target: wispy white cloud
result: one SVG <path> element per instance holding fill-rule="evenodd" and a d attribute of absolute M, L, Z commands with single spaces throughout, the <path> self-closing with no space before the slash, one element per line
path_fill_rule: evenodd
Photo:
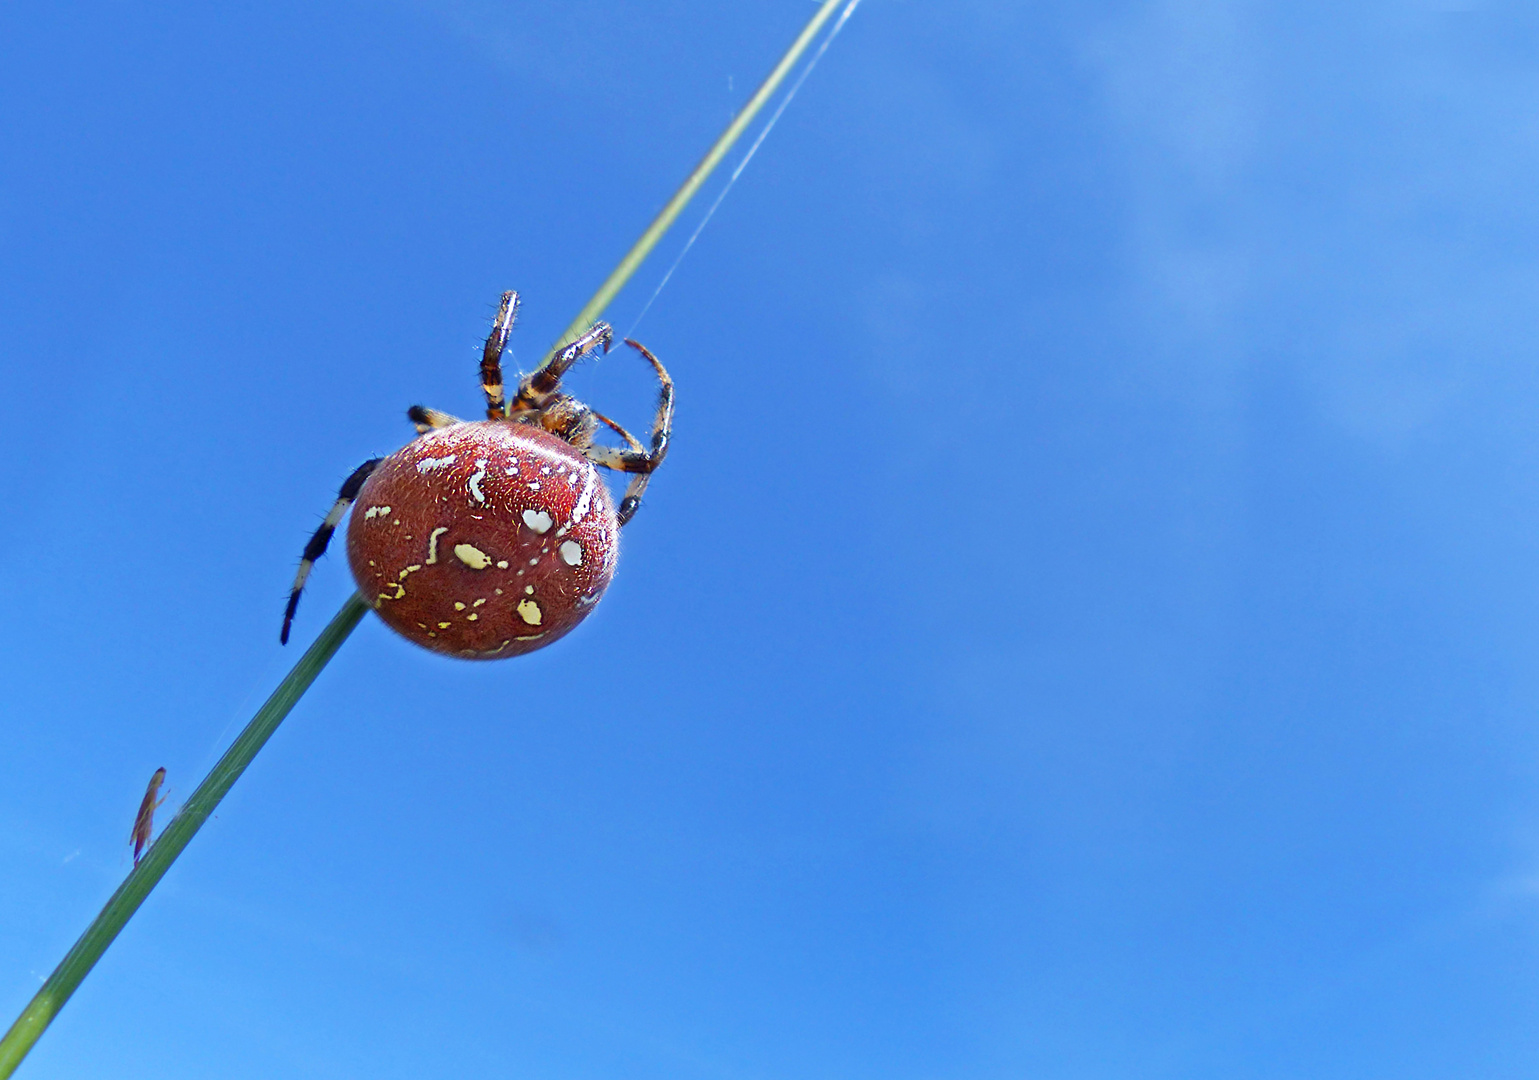
<path fill-rule="evenodd" d="M 1514 243 L 1515 236 L 1539 231 L 1539 217 L 1521 192 L 1539 161 L 1539 82 L 1529 72 L 1487 65 L 1480 45 L 1511 14 L 1486 6 L 1463 18 L 1446 5 L 1382 5 L 1359 8 L 1333 21 L 1331 34 L 1280 5 L 1161 0 L 1107 22 L 1088 50 L 1105 91 L 1109 129 L 1123 148 L 1127 183 L 1129 299 L 1151 344 L 1151 361 L 1193 391 L 1222 392 L 1227 380 L 1259 363 L 1284 363 L 1316 394 L 1319 410 L 1340 428 L 1389 449 L 1430 430 L 1465 400 L 1470 382 L 1518 362 L 1519 344 L 1539 329 L 1518 300 L 1539 278 L 1534 245 Z"/>

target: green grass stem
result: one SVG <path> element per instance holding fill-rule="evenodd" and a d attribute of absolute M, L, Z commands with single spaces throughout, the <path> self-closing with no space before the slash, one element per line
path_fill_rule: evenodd
<path fill-rule="evenodd" d="M 319 635 L 182 807 L 107 902 L 0 1041 L 0 1078 L 9 1077 L 93 966 L 202 825 L 369 609 L 356 592 Z"/>
<path fill-rule="evenodd" d="M 577 338 L 600 317 L 614 298 L 636 272 L 677 218 L 784 80 L 838 6 L 848 0 L 825 0 L 745 106 L 736 116 L 577 315 L 543 358 L 540 366 L 547 364 L 559 349 Z"/>
<path fill-rule="evenodd" d="M 0 1041 L 0 1080 L 10 1077 L 56 1015 L 282 721 L 368 611 L 365 601 L 354 593 L 325 628 L 182 807 L 72 947 Z M 825 0 L 758 89 L 591 298 L 545 358 L 592 324 L 629 280 L 772 95 L 843 0 Z"/>

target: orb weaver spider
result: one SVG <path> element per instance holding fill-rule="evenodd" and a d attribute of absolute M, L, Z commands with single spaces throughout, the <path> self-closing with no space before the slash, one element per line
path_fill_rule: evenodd
<path fill-rule="evenodd" d="M 519 309 L 519 295 L 505 292 L 482 352 L 480 370 L 487 420 L 467 421 L 418 405 L 406 411 L 419 436 L 393 454 L 364 462 L 343 482 L 336 501 L 304 549 L 286 607 L 280 638 L 286 644 L 305 583 L 349 508 L 358 503 L 348 528 L 348 558 L 362 594 L 393 630 L 430 649 L 462 657 L 486 659 L 517 655 L 543 646 L 572 630 L 596 604 L 614 575 L 619 529 L 634 517 L 650 479 L 669 451 L 674 411 L 674 385 L 664 366 L 644 345 L 626 340 L 653 367 L 661 387 L 648 448 L 613 420 L 561 391 L 561 380 L 581 358 L 612 345 L 612 327 L 600 321 L 556 353 L 547 364 L 520 378 L 511 400 L 505 400 L 501 361 Z M 617 509 L 596 468 L 633 475 Z M 601 444 L 594 439 L 606 426 L 624 441 L 623 449 Z"/>

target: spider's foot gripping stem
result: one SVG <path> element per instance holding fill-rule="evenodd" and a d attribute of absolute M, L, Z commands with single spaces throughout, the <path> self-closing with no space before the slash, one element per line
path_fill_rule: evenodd
<path fill-rule="evenodd" d="M 547 364 L 523 377 L 517 394 L 507 407 L 506 415 L 512 417 L 545 407 L 558 390 L 562 379 L 569 369 L 596 347 L 607 353 L 611 347 L 613 334 L 610 324 L 598 322 L 576 339 L 559 350 Z"/>
<path fill-rule="evenodd" d="M 280 635 L 280 643 L 286 644 L 302 591 L 315 562 L 325 553 L 336 528 L 359 493 L 364 483 L 384 458 L 374 458 L 360 465 L 342 484 L 336 501 L 305 547 L 287 605 Z"/>

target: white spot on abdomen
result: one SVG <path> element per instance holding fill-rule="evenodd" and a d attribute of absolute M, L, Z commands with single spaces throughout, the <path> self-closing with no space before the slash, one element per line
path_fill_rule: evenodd
<path fill-rule="evenodd" d="M 470 476 L 468 482 L 469 491 L 476 501 L 482 503 L 486 501 L 479 483 L 486 474 L 487 460 L 479 459 L 475 463 L 478 467 L 477 471 Z"/>
<path fill-rule="evenodd" d="M 575 567 L 581 564 L 583 557 L 583 550 L 578 542 L 571 540 L 565 540 L 559 546 L 558 551 L 563 561 L 569 565 Z"/>
<path fill-rule="evenodd" d="M 382 517 L 387 517 L 392 511 L 392 506 L 372 506 L 367 509 L 364 515 L 366 519 L 372 519 L 377 516 Z"/>
<path fill-rule="evenodd" d="M 545 533 L 552 527 L 553 521 L 546 511 L 524 510 L 521 516 L 524 522 L 530 529 L 539 534 Z"/>
<path fill-rule="evenodd" d="M 416 467 L 419 473 L 424 473 L 445 467 L 452 464 L 456 461 L 456 455 L 451 454 L 442 458 L 426 458 L 418 462 Z"/>
<path fill-rule="evenodd" d="M 519 602 L 516 609 L 521 618 L 529 625 L 537 626 L 541 624 L 542 618 L 542 612 L 537 602 L 531 599 L 524 599 Z"/>
<path fill-rule="evenodd" d="M 571 522 L 574 526 L 580 522 L 589 510 L 593 491 L 593 486 L 595 479 L 595 473 L 589 469 L 586 483 L 572 514 Z"/>

